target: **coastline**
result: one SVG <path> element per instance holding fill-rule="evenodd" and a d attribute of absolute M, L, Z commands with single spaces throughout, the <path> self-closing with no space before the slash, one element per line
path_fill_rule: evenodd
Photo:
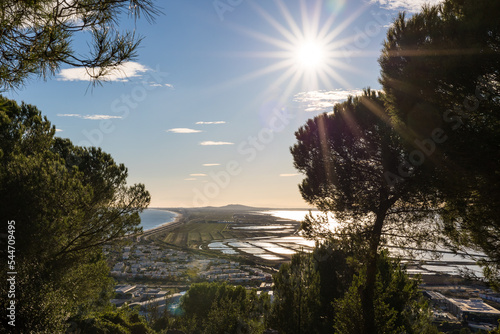
<path fill-rule="evenodd" d="M 160 233 L 178 225 L 181 223 L 183 216 L 180 212 L 177 212 L 169 210 L 164 210 L 162 211 L 167 211 L 172 213 L 176 215 L 172 221 L 168 222 L 166 222 L 158 226 L 154 227 L 150 229 L 144 230 L 142 234 L 135 235 L 140 239 L 144 237 L 146 238 L 154 234 L 159 233 Z"/>
<path fill-rule="evenodd" d="M 172 221 L 161 223 L 163 224 L 148 229 L 143 231 L 144 233 L 165 227 L 171 224 L 177 223 L 181 216 L 182 216 L 180 213 L 168 210 L 162 210 L 163 211 L 169 212 L 173 214 L 175 214 L 175 216 Z M 155 210 L 160 210 L 162 209 L 152 209 Z"/>

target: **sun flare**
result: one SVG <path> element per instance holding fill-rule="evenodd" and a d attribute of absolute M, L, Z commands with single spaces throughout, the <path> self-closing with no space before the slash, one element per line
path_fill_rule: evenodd
<path fill-rule="evenodd" d="M 295 59 L 298 65 L 306 69 L 313 70 L 321 67 L 325 65 L 325 56 L 326 52 L 322 44 L 317 41 L 311 40 L 299 44 L 295 53 Z"/>
<path fill-rule="evenodd" d="M 272 48 L 261 51 L 252 51 L 244 54 L 249 57 L 264 58 L 271 60 L 269 64 L 259 69 L 242 76 L 231 83 L 242 82 L 273 73 L 282 72 L 273 82 L 272 87 L 282 87 L 282 99 L 285 100 L 298 91 L 312 91 L 327 87 L 334 87 L 351 88 L 348 78 L 341 73 L 347 71 L 360 74 L 358 69 L 349 64 L 351 56 L 356 55 L 350 48 L 357 35 L 345 35 L 345 28 L 364 11 L 364 7 L 341 19 L 340 14 L 346 0 L 329 0 L 328 4 L 335 3 L 333 7 L 321 1 L 299 0 L 300 16 L 294 17 L 284 0 L 274 0 L 282 17 L 273 15 L 261 8 L 256 2 L 252 2 L 252 8 L 274 28 L 270 33 L 264 33 L 258 30 L 246 29 L 242 31 Z M 324 9 L 333 9 L 325 15 Z"/>

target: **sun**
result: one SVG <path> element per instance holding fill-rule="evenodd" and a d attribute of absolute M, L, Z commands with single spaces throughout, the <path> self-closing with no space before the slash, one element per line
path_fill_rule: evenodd
<path fill-rule="evenodd" d="M 294 57 L 297 65 L 301 67 L 305 70 L 317 70 L 325 66 L 327 61 L 325 47 L 319 41 L 315 40 L 308 40 L 298 44 L 294 53 Z"/>
<path fill-rule="evenodd" d="M 347 71 L 354 73 L 361 74 L 358 69 L 349 64 L 351 56 L 360 56 L 355 52 L 351 52 L 350 45 L 357 38 L 356 34 L 351 35 L 344 32 L 354 20 L 366 10 L 366 5 L 344 18 L 339 15 L 346 0 L 327 0 L 327 4 L 322 0 L 297 0 L 301 10 L 293 12 L 298 16 L 293 15 L 284 0 L 273 0 L 281 15 L 272 15 L 259 6 L 256 2 L 252 2 L 253 9 L 269 23 L 269 31 L 265 32 L 258 29 L 240 29 L 246 34 L 263 43 L 263 50 L 259 51 L 254 50 L 243 53 L 243 56 L 269 59 L 269 64 L 239 77 L 226 85 L 233 85 L 271 74 L 278 74 L 271 85 L 275 89 L 280 87 L 282 99 L 286 100 L 298 91 L 312 91 L 332 87 L 348 89 L 352 88 L 345 73 Z M 336 4 L 333 8 L 334 12 L 324 14 L 324 10 L 330 8 L 329 4 Z"/>

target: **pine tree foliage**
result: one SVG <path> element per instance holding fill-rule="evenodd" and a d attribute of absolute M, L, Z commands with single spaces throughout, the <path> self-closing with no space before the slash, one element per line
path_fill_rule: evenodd
<path fill-rule="evenodd" d="M 71 315 L 87 311 L 109 302 L 111 281 L 108 268 L 102 253 L 103 244 L 139 231 L 139 213 L 149 204 L 150 196 L 142 184 L 126 185 L 127 169 L 121 164 L 116 164 L 110 155 L 95 148 L 83 148 L 75 146 L 69 141 L 55 137 L 55 129 L 36 107 L 1 98 L 0 123 L 0 216 L 15 223 L 15 267 L 17 271 L 16 294 L 16 329 L 22 332 L 61 332 L 67 325 L 66 321 Z M 2 285 L 0 300 L 3 308 L 8 302 L 6 289 L 7 285 Z M 2 252 L 7 250 L 7 238 L 1 238 Z M 5 261 L 2 265 L 4 273 L 8 272 Z M 5 330 L 10 328 L 3 320 L 2 325 Z M 7 223 L 2 226 L 6 234 Z"/>
<path fill-rule="evenodd" d="M 133 59 L 142 38 L 137 36 L 134 31 L 119 32 L 119 23 L 126 15 L 136 19 L 144 15 L 150 22 L 160 12 L 151 0 L 31 0 L 9 0 L 0 2 L 0 91 L 18 87 L 34 76 L 45 78 L 55 73 L 63 64 L 76 67 L 84 67 L 91 78 L 96 82 L 115 70 L 126 61 Z M 83 51 L 77 48 L 73 40 L 76 35 L 87 39 L 90 50 Z"/>
<path fill-rule="evenodd" d="M 424 7 L 422 11 L 410 17 L 401 14 L 388 31 L 381 57 L 381 81 L 387 96 L 386 106 L 394 124 L 405 130 L 405 145 L 409 151 L 418 150 L 425 153 L 425 162 L 419 167 L 422 171 L 418 182 L 428 185 L 427 193 L 439 197 L 440 213 L 444 223 L 444 231 L 453 249 L 483 251 L 490 259 L 485 261 L 487 276 L 494 281 L 500 279 L 500 191 L 500 76 L 500 23 L 497 18 L 500 13 L 500 2 L 485 0 L 474 1 L 448 0 L 438 6 Z"/>

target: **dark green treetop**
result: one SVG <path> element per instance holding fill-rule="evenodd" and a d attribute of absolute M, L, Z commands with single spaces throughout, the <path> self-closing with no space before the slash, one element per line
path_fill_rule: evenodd
<path fill-rule="evenodd" d="M 401 14 L 389 30 L 380 61 L 381 67 L 381 82 L 387 95 L 386 107 L 392 117 L 391 121 L 405 130 L 404 143 L 408 150 L 420 150 L 425 156 L 418 182 L 429 185 L 425 192 L 438 198 L 443 227 L 452 248 L 466 250 L 471 248 L 486 253 L 490 259 L 483 263 L 491 266 L 485 271 L 494 282 L 500 277 L 500 119 L 500 24 L 498 17 L 500 10 L 500 2 L 485 0 L 475 1 L 447 0 L 442 5 L 424 8 L 421 12 L 409 18 Z M 439 140 L 433 140 L 436 133 L 440 133 Z"/>
<path fill-rule="evenodd" d="M 325 212 L 333 213 L 339 225 L 336 232 L 338 238 L 361 240 L 365 250 L 366 279 L 363 291 L 364 333 L 375 333 L 374 299 L 377 257 L 381 245 L 390 240 L 398 244 L 415 246 L 432 239 L 430 233 L 434 228 L 435 203 L 433 197 L 422 196 L 425 192 L 418 190 L 427 184 L 414 182 L 420 171 L 405 160 L 406 152 L 401 139 L 401 133 L 394 128 L 384 107 L 384 95 L 374 91 L 366 90 L 363 95 L 349 98 L 346 102 L 334 106 L 333 113 L 320 115 L 310 120 L 296 132 L 297 143 L 291 148 L 295 167 L 306 176 L 299 188 L 304 199 Z M 305 230 L 309 232 L 315 223 L 314 219 L 307 219 L 304 225 Z M 407 178 L 399 176 L 402 172 Z"/>
<path fill-rule="evenodd" d="M 143 184 L 131 185 L 126 184 L 127 170 L 123 165 L 115 163 L 111 156 L 95 148 L 83 148 L 75 146 L 69 141 L 54 137 L 55 129 L 36 107 L 1 98 L 0 123 L 0 216 L 9 221 L 13 221 L 16 253 L 15 258 L 18 275 L 16 298 L 17 329 L 22 332 L 59 332 L 66 326 L 66 320 L 73 314 L 97 307 L 107 302 L 110 284 L 109 269 L 102 254 L 102 245 L 139 231 L 139 213 L 149 204 L 150 196 Z M 6 284 L 2 289 L 1 307 L 8 304 Z M 2 252 L 7 250 L 7 239 L 1 238 Z M 10 328 L 2 321 L 3 328 Z"/>

